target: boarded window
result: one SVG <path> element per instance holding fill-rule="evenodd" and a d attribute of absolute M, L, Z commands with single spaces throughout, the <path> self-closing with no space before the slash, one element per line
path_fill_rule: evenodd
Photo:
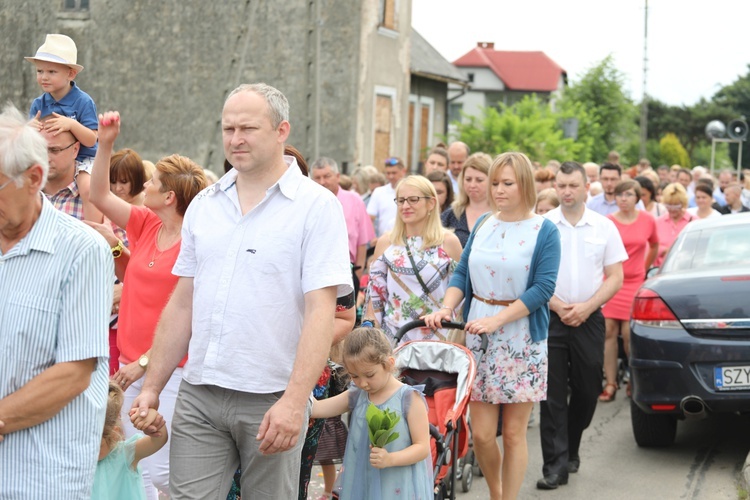
<path fill-rule="evenodd" d="M 374 142 L 374 164 L 380 171 L 384 170 L 385 160 L 391 156 L 391 138 L 392 116 L 392 97 L 383 95 L 376 95 L 375 121 Z"/>
<path fill-rule="evenodd" d="M 380 26 L 388 29 L 395 30 L 397 29 L 396 16 L 396 0 L 381 0 L 381 15 Z"/>

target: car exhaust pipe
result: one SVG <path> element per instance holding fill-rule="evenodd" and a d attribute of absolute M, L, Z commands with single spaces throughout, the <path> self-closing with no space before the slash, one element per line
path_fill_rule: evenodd
<path fill-rule="evenodd" d="M 688 396 L 682 400 L 680 407 L 685 417 L 691 419 L 704 419 L 707 415 L 707 408 L 705 402 L 697 396 Z"/>

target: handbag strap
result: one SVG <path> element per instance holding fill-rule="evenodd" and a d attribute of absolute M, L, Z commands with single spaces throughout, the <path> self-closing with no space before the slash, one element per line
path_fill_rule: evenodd
<path fill-rule="evenodd" d="M 414 269 L 416 277 L 426 295 L 430 297 L 430 293 L 420 274 L 410 249 L 406 236 L 404 236 L 404 244 L 410 261 L 413 269 Z"/>

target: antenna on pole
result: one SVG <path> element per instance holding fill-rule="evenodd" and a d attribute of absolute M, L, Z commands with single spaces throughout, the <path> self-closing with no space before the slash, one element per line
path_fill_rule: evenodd
<path fill-rule="evenodd" d="M 640 123 L 641 140 L 640 143 L 640 154 L 641 158 L 646 158 L 646 149 L 648 125 L 648 108 L 647 85 L 648 58 L 647 53 L 648 27 L 648 0 L 645 0 L 644 31 L 644 43 L 643 66 L 643 78 L 642 97 Z"/>

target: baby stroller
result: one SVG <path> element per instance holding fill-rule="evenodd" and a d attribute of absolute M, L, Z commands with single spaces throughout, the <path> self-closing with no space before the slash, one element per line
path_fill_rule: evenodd
<path fill-rule="evenodd" d="M 455 499 L 455 486 L 459 459 L 467 455 L 469 444 L 469 429 L 466 413 L 472 387 L 476 374 L 476 361 L 471 351 L 462 345 L 436 340 L 420 340 L 405 343 L 394 351 L 398 376 L 408 385 L 425 385 L 424 394 L 428 404 L 436 500 Z M 425 326 L 423 319 L 406 323 L 395 335 L 397 342 L 408 331 Z M 465 492 L 469 491 L 473 475 L 471 464 L 466 464 L 462 473 L 462 485 Z M 463 329 L 465 324 L 441 322 L 444 328 Z M 480 356 L 487 351 L 487 336 L 482 334 Z"/>

